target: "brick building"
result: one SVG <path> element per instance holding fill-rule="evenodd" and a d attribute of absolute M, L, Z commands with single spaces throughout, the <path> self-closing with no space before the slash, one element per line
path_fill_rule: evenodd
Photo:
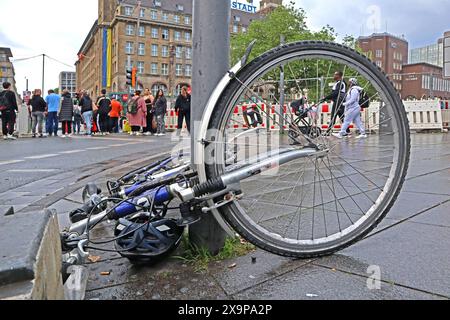
<path fill-rule="evenodd" d="M 429 63 L 418 63 L 414 64 L 404 65 L 402 77 L 403 87 L 401 94 L 403 99 L 419 99 L 438 98 L 448 100 L 450 99 L 450 79 L 443 79 L 443 68 Z"/>
<path fill-rule="evenodd" d="M 158 89 L 162 89 L 170 96 L 176 95 L 182 85 L 191 85 L 192 65 L 192 0 L 125 0 L 120 2 L 109 0 L 98 0 L 98 19 L 94 24 L 91 29 L 78 53 L 79 59 L 76 63 L 77 75 L 77 88 L 86 90 L 93 96 L 98 95 L 102 88 L 115 92 L 127 91 L 126 82 L 126 69 L 134 66 L 138 68 L 139 88 L 150 88 L 155 94 Z M 230 33 L 244 32 L 253 19 L 259 19 L 261 14 L 232 10 L 230 25 Z M 276 6 L 282 1 L 262 1 L 262 5 L 267 8 L 269 2 Z"/>
<path fill-rule="evenodd" d="M 408 63 L 408 52 L 409 45 L 405 38 L 396 36 L 386 33 L 375 33 L 370 36 L 358 38 L 358 44 L 360 47 L 367 55 L 373 61 L 388 74 L 398 91 L 402 91 L 402 66 Z"/>
<path fill-rule="evenodd" d="M 4 88 L 1 86 L 4 82 L 8 82 L 12 84 L 13 89 L 16 93 L 16 89 L 15 74 L 14 67 L 10 59 L 11 58 L 13 57 L 11 49 L 9 48 L 0 47 L 0 90 L 1 92 Z"/>

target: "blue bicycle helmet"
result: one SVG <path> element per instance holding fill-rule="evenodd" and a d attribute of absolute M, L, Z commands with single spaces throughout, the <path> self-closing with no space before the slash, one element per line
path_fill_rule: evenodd
<path fill-rule="evenodd" d="M 133 222 L 125 219 L 120 219 L 115 229 L 115 235 L 117 239 L 115 243 L 116 250 L 124 257 L 135 263 L 156 263 L 174 251 L 180 243 L 184 232 L 184 227 L 178 226 L 176 220 L 166 219 L 162 219 L 156 220 L 150 223 Z"/>

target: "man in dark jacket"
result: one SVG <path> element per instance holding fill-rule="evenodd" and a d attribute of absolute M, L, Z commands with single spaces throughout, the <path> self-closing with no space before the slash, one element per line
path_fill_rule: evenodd
<path fill-rule="evenodd" d="M 36 138 L 38 131 L 39 135 L 39 139 L 44 137 L 43 132 L 43 127 L 44 115 L 47 109 L 47 105 L 45 101 L 42 97 L 42 92 L 40 89 L 36 89 L 31 100 L 30 99 L 29 106 L 31 107 L 32 123 L 32 128 L 33 138 Z"/>
<path fill-rule="evenodd" d="M 96 104 L 98 107 L 98 118 L 99 130 L 102 135 L 110 134 L 109 133 L 109 125 L 110 121 L 109 118 L 109 114 L 111 111 L 111 99 L 106 96 L 106 91 L 104 88 L 101 92 L 102 95 L 97 99 L 97 103 Z"/>
<path fill-rule="evenodd" d="M 18 112 L 18 107 L 15 93 L 11 89 L 11 83 L 5 82 L 3 86 L 4 91 L 0 93 L 0 101 L 4 101 L 0 107 L 5 109 L 1 111 L 2 127 L 2 131 L 4 140 L 15 140 L 17 139 L 13 136 L 16 119 L 16 112 Z"/>
<path fill-rule="evenodd" d="M 329 125 L 328 134 L 332 131 L 335 125 L 338 118 L 338 116 L 342 123 L 344 123 L 345 113 L 345 107 L 343 104 L 346 98 L 347 86 L 343 78 L 343 72 L 339 71 L 334 74 L 335 83 L 333 86 L 332 91 L 329 95 L 324 98 L 325 101 L 332 100 L 333 104 L 332 111 L 332 117 L 331 121 Z"/>
<path fill-rule="evenodd" d="M 183 128 L 183 124 L 185 118 L 188 132 L 190 133 L 191 127 L 190 128 L 191 110 L 191 95 L 189 95 L 187 87 L 183 87 L 180 96 L 177 98 L 175 106 L 175 111 L 178 112 L 178 129 L 177 134 L 180 135 Z"/>

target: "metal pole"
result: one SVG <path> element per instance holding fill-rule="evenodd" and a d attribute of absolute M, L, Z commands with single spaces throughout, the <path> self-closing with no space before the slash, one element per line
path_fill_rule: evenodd
<path fill-rule="evenodd" d="M 279 83 L 280 91 L 280 105 L 278 111 L 278 115 L 282 115 L 283 114 L 286 97 L 285 96 L 285 66 L 284 64 L 280 66 L 280 85 Z M 280 126 L 280 132 L 284 134 L 284 118 L 280 116 L 279 122 Z M 280 44 L 281 46 L 285 44 L 285 36 L 281 34 L 280 39 Z"/>
<path fill-rule="evenodd" d="M 193 108 L 191 112 L 192 119 L 191 128 L 192 135 L 191 142 L 191 148 L 194 149 L 194 142 L 196 123 L 201 121 L 204 109 L 213 90 L 230 68 L 230 37 L 229 30 L 231 10 L 231 0 L 214 1 L 208 0 L 195 0 L 193 3 L 193 72 L 192 85 L 193 89 L 192 102 Z M 196 245 L 207 249 L 213 254 L 217 254 L 223 246 L 227 235 L 212 215 L 204 215 L 200 222 L 190 226 L 189 231 L 191 241 Z M 192 152 L 192 163 L 195 163 L 194 152 Z"/>
<path fill-rule="evenodd" d="M 42 93 L 43 97 L 44 95 L 45 89 L 44 91 L 45 83 L 45 54 L 42 54 L 43 59 L 42 70 Z"/>

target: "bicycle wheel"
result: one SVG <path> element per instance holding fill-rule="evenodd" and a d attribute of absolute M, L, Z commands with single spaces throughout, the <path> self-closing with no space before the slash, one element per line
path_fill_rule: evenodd
<path fill-rule="evenodd" d="M 213 179 L 233 170 L 253 159 L 284 148 L 304 148 L 314 146 L 324 152 L 311 157 L 298 159 L 241 182 L 242 198 L 220 209 L 220 213 L 229 224 L 246 239 L 258 247 L 279 255 L 301 258 L 309 258 L 331 254 L 359 241 L 377 226 L 389 211 L 399 194 L 404 181 L 409 163 L 410 141 L 408 122 L 403 104 L 393 85 L 384 73 L 366 57 L 349 48 L 334 43 L 307 41 L 282 46 L 266 53 L 254 60 L 237 73 L 219 100 L 209 122 L 206 144 L 205 170 L 209 179 Z M 305 134 L 299 129 L 297 143 L 293 146 L 290 131 L 295 118 L 288 104 L 306 92 L 310 105 L 320 100 L 328 88 L 325 84 L 333 83 L 331 76 L 335 71 L 342 71 L 345 79 L 356 78 L 359 84 L 371 97 L 371 107 L 363 112 L 362 118 L 365 122 L 366 139 L 347 138 L 339 139 L 325 134 L 329 124 L 331 106 L 319 105 L 319 129 L 311 129 L 320 134 Z M 249 130 L 242 121 L 241 112 L 249 104 L 257 107 L 266 120 L 255 129 Z M 284 88 L 278 81 L 284 77 Z M 343 124 L 338 125 L 333 130 L 340 130 Z M 357 133 L 352 124 L 352 133 Z"/>

